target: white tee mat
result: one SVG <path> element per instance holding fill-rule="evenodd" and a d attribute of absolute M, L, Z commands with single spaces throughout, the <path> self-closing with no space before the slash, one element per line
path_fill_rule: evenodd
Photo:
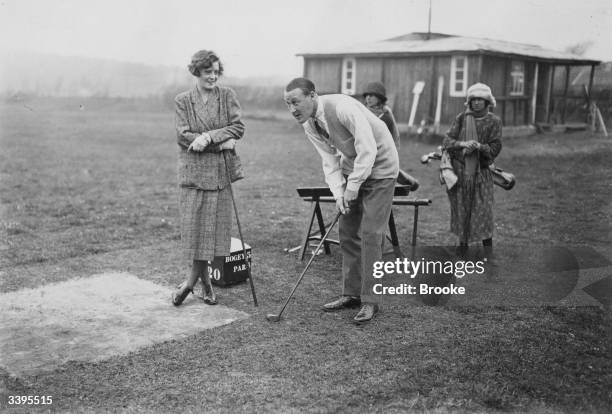
<path fill-rule="evenodd" d="M 74 279 L 33 289 L 27 289 L 0 294 L 0 365 L 11 374 L 20 377 L 54 370 L 69 361 L 100 361 L 116 355 L 123 355 L 148 345 L 188 336 L 200 331 L 247 318 L 248 314 L 222 305 L 210 306 L 190 295 L 181 307 L 174 307 L 170 300 L 172 290 L 127 273 L 107 273 L 84 278 Z"/>

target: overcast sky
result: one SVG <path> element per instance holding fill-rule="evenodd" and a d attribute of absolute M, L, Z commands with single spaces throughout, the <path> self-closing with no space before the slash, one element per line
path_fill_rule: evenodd
<path fill-rule="evenodd" d="M 324 45 L 340 45 L 383 39 L 415 31 L 427 31 L 429 0 L 307 0 L 300 2 L 278 0 L 0 0 L 0 49 L 33 51 L 64 55 L 97 57 L 153 64 L 185 66 L 193 52 L 200 49 L 212 49 L 219 53 L 226 66 L 226 74 L 232 76 L 277 76 L 290 77 L 301 74 L 301 60 L 294 55 Z M 558 50 L 583 41 L 594 42 L 585 56 L 612 61 L 612 0 L 432 0 L 432 31 L 536 44 Z"/>

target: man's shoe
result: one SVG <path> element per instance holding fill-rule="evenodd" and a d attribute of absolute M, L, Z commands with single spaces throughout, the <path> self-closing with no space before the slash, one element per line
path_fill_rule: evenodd
<path fill-rule="evenodd" d="M 368 322 L 372 319 L 379 309 L 378 305 L 370 303 L 364 303 L 361 308 L 357 315 L 354 317 L 354 321 L 356 324 L 360 324 Z"/>
<path fill-rule="evenodd" d="M 361 302 L 359 297 L 351 296 L 342 296 L 336 300 L 329 303 L 323 305 L 322 309 L 327 312 L 336 311 L 345 308 L 352 308 L 360 305 Z"/>

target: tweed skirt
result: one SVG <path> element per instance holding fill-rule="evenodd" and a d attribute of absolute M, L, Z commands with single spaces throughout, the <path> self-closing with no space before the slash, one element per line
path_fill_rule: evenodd
<path fill-rule="evenodd" d="M 232 220 L 232 204 L 230 188 L 226 186 L 223 190 L 202 190 L 193 188 L 181 187 L 179 199 L 181 244 L 185 259 L 190 261 L 197 260 L 213 260 L 215 256 L 228 256 L 230 251 L 230 239 Z"/>

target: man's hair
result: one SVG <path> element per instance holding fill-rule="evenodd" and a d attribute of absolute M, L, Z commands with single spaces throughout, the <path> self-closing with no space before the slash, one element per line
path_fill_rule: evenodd
<path fill-rule="evenodd" d="M 309 95 L 311 92 L 315 92 L 315 86 L 313 82 L 309 79 L 300 77 L 301 78 L 296 78 L 290 81 L 286 86 L 285 91 L 288 92 L 299 87 L 305 95 Z"/>

